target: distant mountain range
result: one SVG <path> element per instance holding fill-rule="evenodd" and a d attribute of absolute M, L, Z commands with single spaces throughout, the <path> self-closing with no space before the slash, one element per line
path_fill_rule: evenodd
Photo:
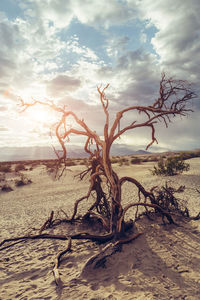
<path fill-rule="evenodd" d="M 0 161 L 12 161 L 31 160 L 52 159 L 56 159 L 56 155 L 51 147 L 42 147 L 36 146 L 34 147 L 1 147 L 0 150 Z M 143 150 L 134 150 L 132 146 L 114 144 L 112 147 L 111 155 L 113 156 L 122 155 L 127 155 L 146 154 L 151 153 Z M 73 158 L 82 158 L 87 157 L 87 154 L 84 152 L 82 147 L 81 147 L 70 145 L 68 151 L 68 157 Z"/>

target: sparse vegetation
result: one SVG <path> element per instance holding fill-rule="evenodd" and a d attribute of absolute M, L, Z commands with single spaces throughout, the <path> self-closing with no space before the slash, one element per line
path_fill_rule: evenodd
<path fill-rule="evenodd" d="M 152 162 L 156 162 L 160 159 L 156 156 L 150 156 L 148 160 L 148 161 Z"/>
<path fill-rule="evenodd" d="M 189 152 L 184 152 L 180 153 L 180 157 L 184 160 L 191 159 L 191 158 L 200 157 L 200 151 L 187 151 Z"/>
<path fill-rule="evenodd" d="M 0 164 L 0 172 L 7 173 L 12 172 L 11 165 L 12 164 Z"/>
<path fill-rule="evenodd" d="M 129 160 L 126 158 L 122 157 L 118 160 L 119 166 L 128 165 L 129 165 Z"/>
<path fill-rule="evenodd" d="M 71 166 L 75 166 L 76 165 L 75 161 L 71 160 L 73 159 L 69 159 L 65 162 L 65 166 L 69 166 L 67 167 Z"/>
<path fill-rule="evenodd" d="M 9 192 L 13 191 L 12 187 L 6 183 L 1 186 L 1 190 L 4 192 Z"/>
<path fill-rule="evenodd" d="M 172 176 L 182 173 L 184 171 L 188 171 L 189 169 L 189 164 L 184 162 L 182 157 L 180 156 L 173 156 L 175 157 L 171 157 L 165 158 L 167 159 L 162 158 L 158 161 L 158 165 L 156 166 L 154 166 L 154 168 L 152 172 L 153 175 L 157 175 Z"/>
<path fill-rule="evenodd" d="M 17 164 L 15 167 L 15 172 L 25 171 L 26 169 L 25 165 L 20 163 L 21 164 Z"/>
<path fill-rule="evenodd" d="M 16 187 L 18 187 L 26 185 L 32 183 L 32 180 L 28 178 L 23 174 L 20 174 L 20 179 L 16 179 L 15 182 Z"/>
<path fill-rule="evenodd" d="M 177 189 L 176 189 L 171 186 L 170 187 L 166 181 L 165 185 L 160 188 L 159 187 L 155 187 L 150 191 L 154 191 L 155 194 L 157 194 L 157 200 L 160 206 L 164 209 L 169 211 L 170 212 L 178 212 L 182 215 L 188 217 L 189 217 L 189 212 L 187 208 L 185 203 L 179 199 L 176 198 L 175 193 L 180 193 L 184 192 L 185 188 L 185 186 L 181 186 Z"/>
<path fill-rule="evenodd" d="M 145 160 L 138 157 L 133 157 L 131 160 L 131 164 L 141 164 L 141 162 L 145 162 L 143 161 Z"/>
<path fill-rule="evenodd" d="M 115 164 L 119 162 L 119 158 L 112 158 L 111 160 L 111 164 Z"/>

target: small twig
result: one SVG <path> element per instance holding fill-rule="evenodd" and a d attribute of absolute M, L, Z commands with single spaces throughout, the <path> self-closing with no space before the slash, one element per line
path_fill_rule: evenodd
<path fill-rule="evenodd" d="M 42 226 L 39 231 L 39 234 L 43 233 L 41 232 L 43 231 L 51 226 L 53 222 L 54 211 L 51 211 L 50 216 L 45 222 Z"/>

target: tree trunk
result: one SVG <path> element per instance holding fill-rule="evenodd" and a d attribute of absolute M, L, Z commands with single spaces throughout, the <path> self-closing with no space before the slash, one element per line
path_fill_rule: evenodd
<path fill-rule="evenodd" d="M 110 227 L 110 231 L 114 232 L 116 236 L 117 237 L 123 233 L 121 223 L 124 221 L 121 221 L 121 216 L 123 212 L 123 210 L 121 204 L 121 186 L 117 174 L 113 171 L 112 166 L 110 159 L 109 152 L 110 152 L 110 148 L 106 142 L 102 150 L 103 165 L 106 176 L 109 181 L 111 197 L 111 202 L 110 206 L 111 206 Z"/>

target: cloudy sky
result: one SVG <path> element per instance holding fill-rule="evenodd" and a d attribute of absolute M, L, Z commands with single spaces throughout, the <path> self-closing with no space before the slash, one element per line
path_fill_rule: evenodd
<path fill-rule="evenodd" d="M 199 91 L 200 75 L 200 4 L 199 0 L 66 0 L 0 0 L 0 147 L 18 147 L 42 145 L 51 145 L 52 141 L 49 135 L 49 126 L 55 122 L 57 117 L 50 111 L 45 111 L 40 107 L 20 114 L 19 97 L 29 102 L 33 98 L 45 101 L 49 99 L 60 105 L 66 105 L 72 109 L 94 129 L 101 134 L 101 126 L 104 121 L 104 115 L 99 104 L 97 86 L 111 83 L 106 95 L 110 100 L 110 109 L 111 119 L 118 110 L 131 105 L 151 105 L 157 94 L 161 72 L 165 71 L 168 76 L 174 76 L 178 79 L 186 79 L 194 83 L 195 90 Z M 199 113 L 200 109 L 199 98 L 193 104 L 194 113 L 185 118 L 177 117 L 167 130 L 163 124 L 157 125 L 157 136 L 159 144 L 152 147 L 149 151 L 180 150 L 186 150 L 200 148 Z M 144 130 L 137 130 L 122 137 L 117 143 L 138 149 L 145 149 L 151 137 L 151 132 Z M 72 140 L 73 145 L 80 145 L 82 141 L 79 137 Z M 135 114 L 127 117 L 124 121 L 134 121 Z"/>

